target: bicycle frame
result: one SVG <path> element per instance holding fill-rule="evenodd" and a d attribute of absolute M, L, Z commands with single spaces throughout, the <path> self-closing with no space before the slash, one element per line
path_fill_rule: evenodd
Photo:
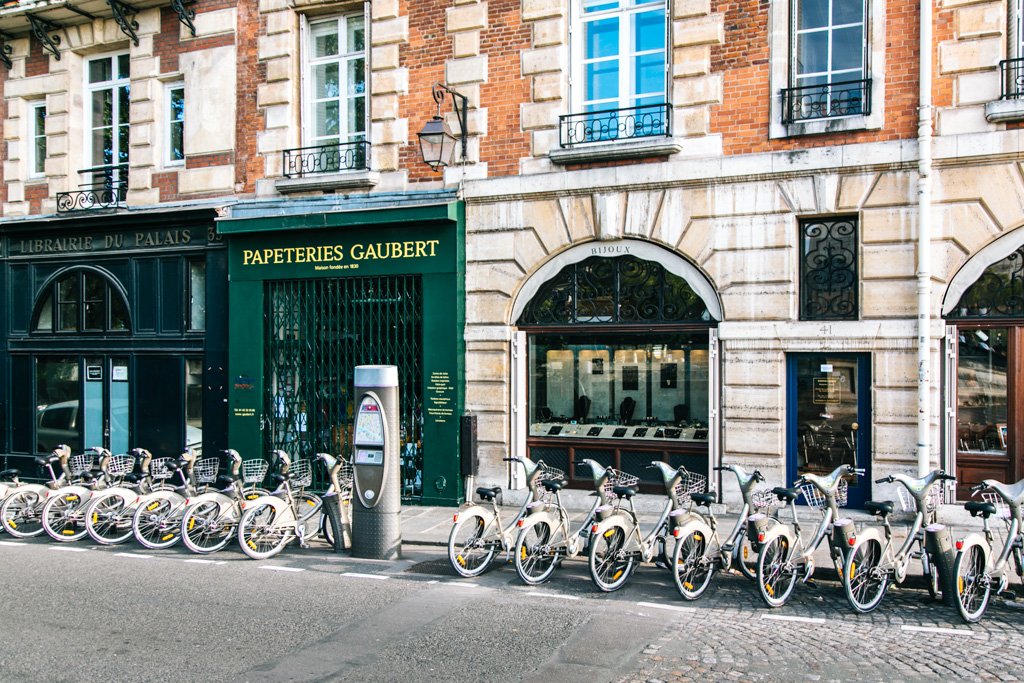
<path fill-rule="evenodd" d="M 598 509 L 610 503 L 604 488 L 611 471 L 591 459 L 586 459 L 581 462 L 587 464 L 591 469 L 595 490 L 598 494 L 586 516 L 575 531 L 571 531 L 568 511 L 561 503 L 559 490 L 554 492 L 554 502 L 543 500 L 536 500 L 529 503 L 526 508 L 532 512 L 527 516 L 520 516 L 515 523 L 520 528 L 545 521 L 551 529 L 561 533 L 563 541 L 552 546 L 547 550 L 562 553 L 567 557 L 575 557 L 581 553 L 586 544 L 581 542 L 582 537 L 589 536 L 589 530 L 598 514 Z"/>
<path fill-rule="evenodd" d="M 677 539 L 686 537 L 691 531 L 703 532 L 709 540 L 704 558 L 717 557 L 720 569 L 727 571 L 732 567 L 733 552 L 737 544 L 746 533 L 748 516 L 754 508 L 752 496 L 754 485 L 759 481 L 763 481 L 763 477 L 757 469 L 748 475 L 740 466 L 730 465 L 714 469 L 721 471 L 732 471 L 737 478 L 743 503 L 736 520 L 723 545 L 717 527 L 717 519 L 709 507 L 707 515 L 693 510 L 693 501 L 691 500 L 688 518 L 677 525 L 673 533 Z"/>
<path fill-rule="evenodd" d="M 500 510 L 496 500 L 496 496 L 490 498 L 488 506 L 478 503 L 468 502 L 453 515 L 453 525 L 458 522 L 460 517 L 472 514 L 478 514 L 484 519 L 485 528 L 489 529 L 495 526 L 497 530 L 488 537 L 480 540 L 482 544 L 500 541 L 500 547 L 507 555 L 512 550 L 518 531 L 518 521 L 532 512 L 531 504 L 542 498 L 539 489 L 539 477 L 542 469 L 543 461 L 534 462 L 528 458 L 507 458 L 506 460 L 521 462 L 526 470 L 527 478 L 527 495 L 513 519 L 506 526 L 502 522 Z"/>
<path fill-rule="evenodd" d="M 988 517 L 983 517 L 983 531 L 979 533 L 975 532 L 957 541 L 955 545 L 958 555 L 965 553 L 973 546 L 980 546 L 985 556 L 985 576 L 987 581 L 994 577 L 998 577 L 1000 582 L 995 593 L 1000 593 L 1005 589 L 1009 579 L 1008 575 L 1010 556 L 1016 555 L 1016 572 L 1020 577 L 1024 568 L 1021 553 L 1024 537 L 1021 502 L 1005 494 L 1000 483 L 993 480 L 984 480 L 976 489 L 986 488 L 996 492 L 1008 506 L 1009 514 L 1006 523 L 1006 532 L 1001 548 L 993 560 L 993 552 L 997 545 L 995 532 Z"/>

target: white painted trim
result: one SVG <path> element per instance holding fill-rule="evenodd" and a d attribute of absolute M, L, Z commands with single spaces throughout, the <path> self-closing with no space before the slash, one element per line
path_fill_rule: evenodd
<path fill-rule="evenodd" d="M 1024 229 L 1017 229 L 1003 235 L 980 250 L 964 264 L 951 280 L 944 297 L 941 310 L 943 316 L 948 315 L 969 287 L 977 281 L 990 266 L 1008 256 L 1024 244 Z"/>
<path fill-rule="evenodd" d="M 163 114 L 162 121 L 163 132 L 162 139 L 164 148 L 162 156 L 164 167 L 180 167 L 185 165 L 185 132 L 184 128 L 188 104 L 186 97 L 184 80 L 164 84 Z M 174 159 L 170 158 L 171 146 L 171 92 L 178 89 L 182 90 L 183 105 L 182 120 L 182 159 Z"/>
<path fill-rule="evenodd" d="M 45 178 L 45 155 L 42 161 L 43 163 L 43 172 L 36 171 L 36 165 L 39 160 L 36 155 L 36 141 L 38 132 L 36 129 L 36 111 L 41 108 L 44 110 L 44 116 L 42 136 L 46 141 L 48 147 L 49 141 L 45 131 L 45 122 L 47 105 L 44 99 L 39 101 L 32 101 L 28 103 L 28 117 L 27 148 L 28 156 L 27 179 L 38 179 Z"/>
<path fill-rule="evenodd" d="M 624 240 L 591 241 L 573 246 L 551 258 L 526 280 L 517 294 L 511 310 L 510 320 L 513 325 L 542 285 L 554 277 L 566 266 L 581 262 L 587 258 L 598 255 L 632 255 L 642 259 L 659 263 L 670 272 L 684 279 L 703 301 L 714 321 L 723 321 L 722 307 L 715 288 L 709 279 L 695 266 L 675 252 L 655 244 L 638 240 Z"/>

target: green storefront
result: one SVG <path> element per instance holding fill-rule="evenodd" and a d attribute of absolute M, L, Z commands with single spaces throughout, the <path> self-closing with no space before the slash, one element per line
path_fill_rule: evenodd
<path fill-rule="evenodd" d="M 313 458 L 318 451 L 349 455 L 354 404 L 353 369 L 361 364 L 393 364 L 400 370 L 402 495 L 405 502 L 454 506 L 464 499 L 459 452 L 459 421 L 463 411 L 465 266 L 464 206 L 448 193 L 419 193 L 371 202 L 340 198 L 241 203 L 216 225 L 228 243 L 229 377 L 228 442 L 248 459 L 282 448 L 296 458 Z"/>

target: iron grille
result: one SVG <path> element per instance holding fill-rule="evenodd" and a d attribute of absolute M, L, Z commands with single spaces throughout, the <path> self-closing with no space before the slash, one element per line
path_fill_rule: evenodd
<path fill-rule="evenodd" d="M 948 317 L 954 319 L 963 319 L 1019 318 L 1024 317 L 1024 247 L 1020 247 L 1005 258 L 991 265 L 976 282 L 966 290 Z"/>
<path fill-rule="evenodd" d="M 857 234 L 856 219 L 846 218 L 829 220 L 814 220 L 801 223 L 801 320 L 856 320 L 858 315 L 857 278 Z"/>
<path fill-rule="evenodd" d="M 671 135 L 671 107 L 665 103 L 616 109 L 611 109 L 575 114 L 563 115 L 559 117 L 560 131 L 560 145 L 566 148 L 577 144 L 661 136 L 666 137 Z"/>
<path fill-rule="evenodd" d="M 1001 60 L 999 63 L 1001 73 L 1002 87 L 1001 99 L 1019 99 L 1024 98 L 1024 58 Z"/>
<path fill-rule="evenodd" d="M 544 283 L 524 311 L 517 324 L 530 325 L 706 322 L 712 319 L 703 301 L 683 278 L 669 272 L 660 264 L 631 256 L 609 257 L 593 256 L 581 262 L 567 266 L 552 279 Z"/>
<path fill-rule="evenodd" d="M 89 178 L 89 182 L 80 185 L 78 191 L 58 192 L 56 196 L 57 212 L 69 212 L 116 208 L 122 208 L 126 199 L 128 180 L 128 164 L 102 166 L 80 170 L 80 174 Z"/>
<path fill-rule="evenodd" d="M 870 114 L 871 79 L 786 88 L 781 91 L 783 109 L 782 118 L 784 124 L 808 120 Z"/>
<path fill-rule="evenodd" d="M 350 456 L 350 438 L 354 412 L 353 371 L 358 364 L 392 364 L 398 367 L 399 381 L 403 498 L 414 498 L 422 496 L 422 285 L 420 276 L 383 276 L 266 282 L 265 296 L 265 414 L 271 417 L 263 424 L 267 449 L 283 449 L 294 458 L 313 458 L 317 451 Z M 326 472 L 317 467 L 314 488 L 327 488 Z"/>
<path fill-rule="evenodd" d="M 311 175 L 334 173 L 352 170 L 361 170 L 366 168 L 366 163 L 369 156 L 369 143 L 364 140 L 315 146 L 283 150 L 283 173 L 286 178 L 299 178 Z"/>

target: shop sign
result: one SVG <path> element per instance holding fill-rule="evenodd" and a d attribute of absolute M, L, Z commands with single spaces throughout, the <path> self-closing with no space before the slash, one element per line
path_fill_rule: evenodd
<path fill-rule="evenodd" d="M 812 400 L 814 404 L 821 405 L 835 404 L 840 403 L 840 384 L 836 378 L 828 377 L 820 378 L 813 379 L 813 391 Z"/>
<path fill-rule="evenodd" d="M 339 244 L 327 245 L 246 249 L 242 249 L 242 266 L 255 266 L 301 264 L 314 264 L 314 270 L 332 270 L 358 267 L 358 262 L 399 259 L 430 258 L 437 256 L 438 239 L 377 242 L 359 242 L 349 245 Z"/>
<path fill-rule="evenodd" d="M 220 238 L 210 226 L 204 236 L 203 229 L 184 228 L 160 230 L 140 230 L 115 233 L 107 233 L 67 236 L 54 235 L 45 237 L 33 236 L 11 236 L 8 240 L 9 256 L 48 255 L 79 253 L 114 252 L 124 250 L 134 250 L 161 247 L 176 247 L 200 245 L 208 241 L 218 241 Z"/>

